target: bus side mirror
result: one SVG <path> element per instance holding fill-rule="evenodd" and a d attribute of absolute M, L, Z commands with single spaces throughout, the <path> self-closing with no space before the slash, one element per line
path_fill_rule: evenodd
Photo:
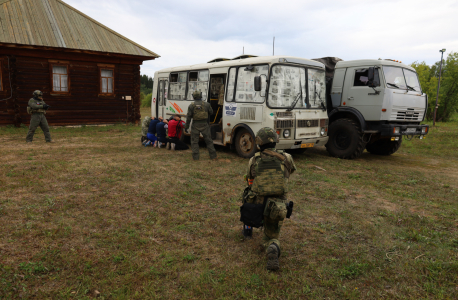
<path fill-rule="evenodd" d="M 255 76 L 254 79 L 254 90 L 257 91 L 261 91 L 261 76 Z"/>

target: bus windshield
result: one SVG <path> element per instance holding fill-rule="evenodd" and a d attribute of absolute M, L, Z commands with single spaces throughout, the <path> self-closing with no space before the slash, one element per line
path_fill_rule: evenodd
<path fill-rule="evenodd" d="M 293 109 L 316 108 L 321 108 L 321 103 L 325 103 L 325 73 L 321 70 L 309 69 L 306 79 L 306 71 L 305 67 L 301 67 L 278 65 L 272 66 L 271 78 L 269 88 L 268 105 L 272 108 L 290 108 L 297 98 L 299 99 Z M 307 83 L 308 78 L 308 90 L 309 102 L 307 106 L 307 91 L 306 89 Z"/>

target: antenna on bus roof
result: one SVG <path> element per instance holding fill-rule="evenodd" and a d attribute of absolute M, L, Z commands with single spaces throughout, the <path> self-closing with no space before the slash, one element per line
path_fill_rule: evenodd
<path fill-rule="evenodd" d="M 275 40 L 275 35 L 273 38 L 273 56 L 274 54 Z"/>

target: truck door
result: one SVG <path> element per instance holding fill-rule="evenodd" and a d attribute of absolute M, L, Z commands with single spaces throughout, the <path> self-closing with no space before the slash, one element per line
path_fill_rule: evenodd
<path fill-rule="evenodd" d="M 377 94 L 374 89 L 368 86 L 368 72 L 369 66 L 358 67 L 348 68 L 345 78 L 342 99 L 342 106 L 347 107 L 352 107 L 358 110 L 364 117 L 366 121 L 379 121 L 381 117 L 381 112 L 383 101 L 383 90 L 378 86 L 374 88 L 381 93 Z M 375 68 L 375 78 L 380 84 L 380 68 Z"/>
<path fill-rule="evenodd" d="M 162 116 L 165 120 L 165 108 L 167 104 L 166 102 L 167 98 L 168 83 L 168 79 L 166 78 L 159 78 L 158 85 L 158 90 L 157 88 L 158 93 L 157 97 L 158 101 L 158 105 L 157 116 Z"/>

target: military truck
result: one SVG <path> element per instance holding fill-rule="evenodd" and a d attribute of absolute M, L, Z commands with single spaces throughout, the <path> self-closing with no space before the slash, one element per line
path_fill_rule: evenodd
<path fill-rule="evenodd" d="M 371 59 L 346 61 L 333 57 L 314 59 L 326 65 L 326 107 L 329 119 L 328 141 L 326 145 L 327 150 L 331 156 L 347 159 L 353 159 L 359 157 L 365 149 L 372 154 L 381 155 L 390 155 L 396 152 L 401 145 L 403 139 L 410 139 L 416 137 L 423 139 L 429 130 L 429 125 L 420 125 L 425 117 L 428 104 L 427 95 L 422 92 L 417 73 L 413 68 L 398 61 L 389 59 Z"/>

